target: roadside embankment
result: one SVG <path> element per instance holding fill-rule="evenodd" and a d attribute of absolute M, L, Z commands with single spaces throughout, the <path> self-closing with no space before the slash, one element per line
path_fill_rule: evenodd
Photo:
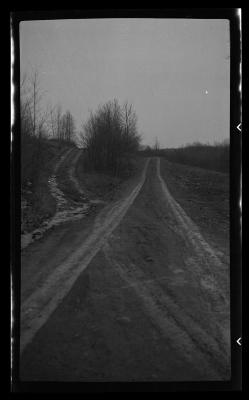
<path fill-rule="evenodd" d="M 41 142 L 41 160 L 42 164 L 39 168 L 38 173 L 36 170 L 36 179 L 32 181 L 32 179 L 24 179 L 21 186 L 21 233 L 24 234 L 30 232 L 39 227 L 44 220 L 53 216 L 56 211 L 56 203 L 54 198 L 51 193 L 48 182 L 49 178 L 53 173 L 55 165 L 63 154 L 70 149 L 74 147 L 74 145 L 60 142 L 53 140 L 45 140 Z M 37 166 L 31 164 L 30 168 L 33 169 L 38 168 Z M 32 176 L 32 170 L 28 175 Z"/>

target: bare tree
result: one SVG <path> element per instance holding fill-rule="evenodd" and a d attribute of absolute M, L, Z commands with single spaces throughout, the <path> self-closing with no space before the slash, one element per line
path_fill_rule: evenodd
<path fill-rule="evenodd" d="M 75 132 L 75 126 L 74 119 L 70 111 L 66 111 L 66 113 L 62 114 L 61 111 L 61 107 L 59 106 L 57 107 L 56 116 L 56 127 L 55 131 L 57 132 L 56 136 L 59 140 L 63 141 L 72 142 L 74 138 Z M 52 121 L 54 121 L 53 115 L 52 117 Z"/>
<path fill-rule="evenodd" d="M 21 134 L 22 138 L 32 135 L 33 127 L 32 109 L 31 111 L 32 104 L 32 100 L 29 88 L 27 84 L 27 76 L 28 75 L 24 74 L 21 79 L 20 88 L 20 103 L 21 125 Z"/>
<path fill-rule="evenodd" d="M 64 139 L 69 142 L 72 141 L 75 133 L 75 125 L 73 117 L 69 110 L 64 114 L 65 124 L 65 128 Z"/>
<path fill-rule="evenodd" d="M 125 102 L 123 108 L 123 122 L 124 128 L 123 126 L 124 134 L 124 139 L 126 150 L 131 150 L 132 152 L 133 147 L 137 147 L 139 140 L 139 136 L 137 132 L 137 117 L 132 105 L 127 102 Z"/>
<path fill-rule="evenodd" d="M 157 136 L 155 140 L 154 150 L 158 151 L 160 149 L 160 145 Z"/>
<path fill-rule="evenodd" d="M 62 139 L 61 128 L 61 107 L 59 104 L 56 108 L 56 135 L 57 139 Z"/>
<path fill-rule="evenodd" d="M 49 123 L 50 131 L 52 135 L 53 138 L 56 138 L 56 120 L 55 111 L 55 107 L 51 106 L 50 105 L 48 113 L 49 115 Z"/>
<path fill-rule="evenodd" d="M 30 81 L 31 91 L 30 89 L 32 100 L 32 108 L 33 128 L 33 135 L 35 136 L 39 130 L 38 128 L 41 122 L 40 119 L 41 118 L 43 119 L 43 116 L 41 117 L 41 110 L 40 103 L 42 96 L 42 94 L 40 84 L 40 79 L 39 74 L 37 70 L 34 70 L 29 80 Z"/>
<path fill-rule="evenodd" d="M 42 169 L 42 140 L 47 134 L 47 128 L 46 126 L 48 117 L 47 112 L 42 109 L 40 102 L 41 102 L 42 94 L 38 72 L 36 69 L 29 78 L 24 74 L 21 79 L 21 85 L 20 89 L 21 95 L 20 101 L 21 119 L 21 141 L 22 151 L 21 156 L 22 166 L 21 164 L 22 172 L 22 180 L 29 179 L 36 183 L 37 183 L 41 167 Z"/>

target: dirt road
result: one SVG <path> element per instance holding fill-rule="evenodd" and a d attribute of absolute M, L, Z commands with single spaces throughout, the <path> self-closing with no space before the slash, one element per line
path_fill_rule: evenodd
<path fill-rule="evenodd" d="M 230 375 L 229 268 L 221 251 L 214 249 L 203 237 L 198 228 L 168 191 L 167 184 L 161 174 L 160 159 L 146 160 L 142 174 L 127 187 L 117 201 L 100 209 L 99 213 L 83 221 L 70 222 L 52 233 L 40 243 L 34 243 L 29 251 L 23 256 L 22 269 L 21 339 L 21 380 L 74 381 L 145 381 L 229 380 Z"/>

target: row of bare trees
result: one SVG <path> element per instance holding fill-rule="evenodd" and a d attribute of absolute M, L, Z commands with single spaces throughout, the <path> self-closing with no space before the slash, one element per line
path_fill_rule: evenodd
<path fill-rule="evenodd" d="M 44 94 L 41 89 L 40 81 L 38 72 L 35 70 L 31 77 L 27 78 L 26 74 L 22 79 L 21 84 L 21 97 L 20 101 L 21 107 L 21 131 L 22 135 L 27 135 L 35 137 L 50 137 L 61 140 L 69 141 L 73 141 L 75 136 L 75 125 L 73 117 L 69 110 L 63 113 L 60 105 L 53 107 L 52 106 L 48 107 L 44 110 L 41 105 L 41 101 Z"/>
<path fill-rule="evenodd" d="M 91 112 L 87 122 L 83 126 L 83 130 L 81 134 L 81 138 L 82 144 L 85 149 L 85 164 L 87 168 L 101 171 L 105 170 L 110 172 L 117 176 L 125 166 L 131 153 L 138 150 L 140 141 L 140 137 L 137 131 L 137 117 L 132 105 L 126 102 L 121 107 L 115 98 L 99 107 L 95 113 Z"/>
<path fill-rule="evenodd" d="M 126 102 L 121 106 L 115 98 L 99 107 L 95 113 L 91 112 L 87 122 L 83 124 L 83 131 L 81 134 L 81 142 L 85 150 L 84 163 L 87 168 L 95 170 L 108 171 L 117 176 L 122 170 L 127 169 L 130 158 L 130 154 L 138 150 L 140 142 L 140 137 L 137 130 L 137 117 L 132 104 Z M 21 97 L 20 101 L 21 109 L 21 134 L 22 156 L 22 178 L 27 179 L 32 175 L 31 180 L 36 180 L 38 171 L 42 164 L 42 149 L 44 142 L 44 138 L 51 138 L 67 142 L 75 142 L 76 134 L 74 119 L 69 110 L 63 113 L 60 105 L 53 107 L 48 107 L 44 108 L 43 93 L 41 87 L 39 74 L 36 70 L 30 77 L 25 76 L 22 80 L 21 85 Z"/>
<path fill-rule="evenodd" d="M 51 107 L 44 107 L 44 103 L 43 99 L 44 93 L 41 88 L 41 83 L 39 74 L 36 69 L 30 76 L 24 75 L 21 80 L 20 91 L 20 106 L 21 128 L 21 160 L 22 182 L 29 180 L 35 182 L 37 181 L 44 157 L 43 151 L 44 147 L 44 139 L 49 138 L 56 139 L 60 141 L 73 142 L 75 138 L 75 125 L 73 117 L 69 110 L 62 114 L 61 106 Z"/>

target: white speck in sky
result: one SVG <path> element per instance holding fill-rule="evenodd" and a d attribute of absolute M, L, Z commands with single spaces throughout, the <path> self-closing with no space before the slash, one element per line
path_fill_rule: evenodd
<path fill-rule="evenodd" d="M 208 94 L 208 90 L 207 91 L 206 89 L 205 94 Z"/>

